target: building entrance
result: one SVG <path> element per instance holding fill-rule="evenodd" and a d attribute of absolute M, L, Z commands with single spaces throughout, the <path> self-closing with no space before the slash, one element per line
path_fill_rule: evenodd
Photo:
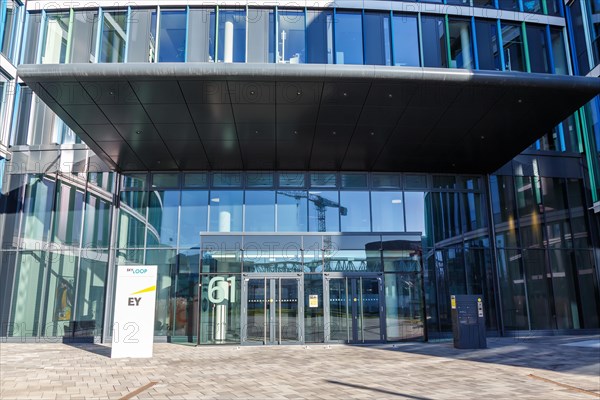
<path fill-rule="evenodd" d="M 300 343 L 304 341 L 303 328 L 303 283 L 302 274 L 283 274 L 275 275 L 243 274 L 242 279 L 242 344 L 267 344 L 271 345 Z"/>
<path fill-rule="evenodd" d="M 325 314 L 326 318 L 325 327 L 325 340 L 331 342 L 361 343 L 385 341 L 385 315 L 383 293 L 383 274 L 344 274 L 326 273 L 324 278 L 325 296 Z"/>

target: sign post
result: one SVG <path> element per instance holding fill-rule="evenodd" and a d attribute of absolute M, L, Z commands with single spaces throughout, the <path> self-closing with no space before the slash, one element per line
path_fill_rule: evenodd
<path fill-rule="evenodd" d="M 147 358 L 152 357 L 153 349 L 157 270 L 157 265 L 149 265 L 135 266 L 127 265 L 118 267 L 115 299 L 114 320 L 112 338 L 111 358 Z"/>

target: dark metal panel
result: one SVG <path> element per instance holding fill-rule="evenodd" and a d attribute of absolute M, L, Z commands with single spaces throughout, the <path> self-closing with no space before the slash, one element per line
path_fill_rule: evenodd
<path fill-rule="evenodd" d="M 45 82 L 42 86 L 55 101 L 62 105 L 81 104 L 93 104 L 93 100 L 84 89 L 77 80 L 72 82 Z"/>
<path fill-rule="evenodd" d="M 236 123 L 266 123 L 270 122 L 275 123 L 275 104 L 247 104 L 233 104 L 233 113 Z"/>
<path fill-rule="evenodd" d="M 100 105 L 100 108 L 111 122 L 115 124 L 147 123 L 151 123 L 150 119 L 141 105 L 127 104 L 122 104 L 118 105 Z"/>
<path fill-rule="evenodd" d="M 276 129 L 274 124 L 237 124 L 237 129 L 238 139 L 241 141 L 254 141 L 261 142 L 261 145 L 269 145 L 263 142 L 269 142 L 274 145 L 276 136 Z"/>
<path fill-rule="evenodd" d="M 328 105 L 321 105 L 317 122 L 319 125 L 330 124 L 356 124 L 359 117 L 362 106 L 350 106 Z"/>
<path fill-rule="evenodd" d="M 230 99 L 232 104 L 271 104 L 275 103 L 276 96 L 275 83 L 273 82 L 249 81 L 240 81 L 228 80 L 227 83 Z"/>
<path fill-rule="evenodd" d="M 113 104 L 139 104 L 139 101 L 135 93 L 127 80 L 122 80 L 120 81 L 81 81 L 81 84 L 95 104 Z"/>
<path fill-rule="evenodd" d="M 319 110 L 319 105 L 281 105 L 277 104 L 276 109 L 276 118 L 277 124 L 310 124 L 314 125 L 316 121 Z"/>
<path fill-rule="evenodd" d="M 176 104 L 149 104 L 143 106 L 153 123 L 192 123 L 189 111 L 184 105 Z"/>
<path fill-rule="evenodd" d="M 364 103 L 370 87 L 370 83 L 362 82 L 326 82 L 323 88 L 323 92 L 321 102 L 321 104 L 328 105 L 341 105 L 348 106 L 353 105 L 358 106 L 362 106 Z"/>
<path fill-rule="evenodd" d="M 402 109 L 407 106 L 419 86 L 415 83 L 410 84 L 408 83 L 398 84 L 386 83 L 374 83 L 371 87 L 367 98 L 365 102 L 365 106 L 370 106 L 395 107 L 399 109 Z"/>
<path fill-rule="evenodd" d="M 160 141 L 160 137 L 158 133 L 152 124 L 138 123 L 140 124 L 116 124 L 115 126 L 122 138 L 126 140 L 131 140 L 140 141 L 144 140 L 153 141 Z"/>
<path fill-rule="evenodd" d="M 173 141 L 168 143 L 168 147 L 170 152 L 181 169 L 209 169 L 210 165 L 205 155 L 204 148 L 198 139 L 194 141 Z"/>
<path fill-rule="evenodd" d="M 196 153 L 171 144 L 181 140 L 197 150 L 202 149 L 210 159 L 209 168 L 271 168 L 275 159 L 277 168 L 302 169 L 353 169 L 488 172 L 496 169 L 599 92 L 600 83 L 597 79 L 507 72 L 373 66 L 253 64 L 133 64 L 102 64 L 24 65 L 19 67 L 19 75 L 100 157 L 106 150 L 122 169 L 130 156 L 137 168 L 174 169 L 207 164 L 202 162 L 183 164 Z M 129 146 L 134 146 L 144 160 L 139 160 Z M 389 132 L 394 131 L 388 138 L 377 127 Z M 178 148 L 177 155 L 169 154 L 171 148 Z M 239 137 L 244 143 L 244 150 L 240 152 Z M 122 134 L 130 143 L 120 143 Z M 198 137 L 210 143 L 203 147 Z"/>
<path fill-rule="evenodd" d="M 77 121 L 79 125 L 92 124 L 109 124 L 109 121 L 101 110 L 97 106 L 93 105 L 64 105 L 63 108 L 71 117 Z M 55 112 L 58 110 L 54 110 Z"/>
<path fill-rule="evenodd" d="M 194 104 L 190 103 L 188 106 L 193 119 L 196 124 L 202 124 L 233 123 L 234 121 L 231 104 L 208 103 L 204 104 Z"/>
<path fill-rule="evenodd" d="M 156 80 L 151 81 L 133 81 L 131 84 L 139 100 L 143 104 L 184 104 L 185 101 L 177 80 L 162 81 Z"/>
<path fill-rule="evenodd" d="M 397 122 L 401 115 L 403 110 L 396 107 L 382 106 L 365 106 L 362 110 L 358 123 L 360 125 L 396 125 Z"/>
<path fill-rule="evenodd" d="M 234 124 L 206 124 L 200 125 L 196 125 L 200 137 L 202 141 L 208 140 L 213 141 L 218 140 L 233 141 L 237 140 L 237 135 L 236 128 Z"/>
<path fill-rule="evenodd" d="M 200 80 L 186 80 L 180 82 L 180 86 L 183 92 L 185 100 L 188 104 L 228 104 L 231 102 L 226 81 Z"/>
<path fill-rule="evenodd" d="M 239 142 L 236 140 L 216 140 L 204 141 L 203 139 L 203 143 L 206 150 L 209 161 L 213 169 L 222 169 L 226 170 L 237 169 L 242 169 L 243 165 L 239 148 Z"/>
<path fill-rule="evenodd" d="M 240 140 L 240 146 L 245 168 L 249 169 L 264 170 L 274 169 L 276 165 L 276 147 L 274 141 L 256 141 Z"/>
<path fill-rule="evenodd" d="M 183 141 L 198 140 L 199 138 L 195 125 L 191 124 L 181 124 L 178 123 L 174 124 L 155 124 L 155 126 L 163 140 L 168 143 L 174 141 Z"/>
<path fill-rule="evenodd" d="M 108 124 L 102 125 L 81 125 L 82 129 L 91 137 L 95 139 L 95 141 L 115 141 L 124 140 L 121 136 L 113 126 Z"/>
<path fill-rule="evenodd" d="M 278 105 L 294 105 L 298 106 L 303 105 L 307 105 L 318 106 L 320 102 L 321 96 L 323 89 L 323 82 L 310 82 L 288 81 L 280 81 L 276 83 L 276 101 Z"/>

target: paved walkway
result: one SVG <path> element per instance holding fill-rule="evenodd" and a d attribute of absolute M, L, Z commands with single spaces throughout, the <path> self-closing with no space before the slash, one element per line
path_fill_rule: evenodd
<path fill-rule="evenodd" d="M 199 399 L 203 398 L 236 399 L 289 399 L 296 398 L 319 399 L 371 399 L 375 398 L 440 399 L 476 398 L 481 399 L 518 398 L 543 399 L 600 399 L 600 336 L 572 336 L 543 338 L 490 338 L 486 350 L 455 350 L 450 342 L 389 344 L 369 347 L 333 345 L 270 347 L 196 347 L 173 344 L 154 344 L 154 358 L 145 360 L 126 359 L 114 360 L 109 358 L 109 348 L 99 345 L 31 344 L 0 343 L 0 400 L 27 399 Z"/>

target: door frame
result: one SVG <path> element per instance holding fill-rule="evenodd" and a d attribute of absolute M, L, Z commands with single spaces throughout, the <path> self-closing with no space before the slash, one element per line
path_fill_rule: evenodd
<path fill-rule="evenodd" d="M 304 274 L 300 272 L 296 273 L 243 273 L 241 277 L 241 319 L 240 317 L 241 328 L 240 343 L 245 346 L 270 345 L 304 344 Z M 297 323 L 299 340 L 295 341 L 281 340 L 281 315 L 280 310 L 275 314 L 279 317 L 279 321 L 273 321 L 270 314 L 271 321 L 268 322 L 271 328 L 270 333 L 275 326 L 279 329 L 274 333 L 275 340 L 271 341 L 269 336 L 266 342 L 247 342 L 248 282 L 251 279 L 296 279 L 298 287 L 298 298 Z M 270 293 L 275 291 L 274 287 L 270 284 Z M 281 311 L 281 301 L 274 303 L 279 305 Z M 281 299 L 281 290 L 277 294 Z"/>
<path fill-rule="evenodd" d="M 374 343 L 382 343 L 386 342 L 387 333 L 386 330 L 386 313 L 384 276 L 384 272 L 323 272 L 323 279 L 324 329 L 324 343 L 331 343 L 361 344 Z M 359 304 L 347 306 L 352 315 L 349 327 L 349 340 L 331 340 L 330 300 L 330 291 L 329 280 L 334 279 L 341 279 L 343 278 L 355 279 L 364 278 L 377 278 L 379 282 L 379 304 L 380 326 L 380 340 L 353 340 L 354 332 L 358 327 L 354 322 L 353 317 Z M 347 296 L 351 297 L 353 288 L 355 288 L 355 284 L 349 284 L 348 289 Z M 356 336 L 360 337 L 360 333 Z"/>

